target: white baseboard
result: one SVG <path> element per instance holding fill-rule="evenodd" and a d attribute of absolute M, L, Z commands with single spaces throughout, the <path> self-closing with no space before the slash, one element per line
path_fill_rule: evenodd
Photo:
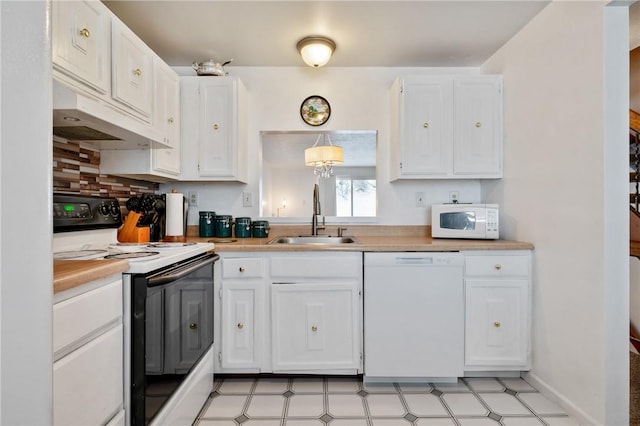
<path fill-rule="evenodd" d="M 531 372 L 528 372 L 522 375 L 525 380 L 546 397 L 560 406 L 566 411 L 568 415 L 577 421 L 581 425 L 598 425 L 599 423 L 592 417 L 579 408 L 555 389 L 542 380 L 538 376 Z"/>

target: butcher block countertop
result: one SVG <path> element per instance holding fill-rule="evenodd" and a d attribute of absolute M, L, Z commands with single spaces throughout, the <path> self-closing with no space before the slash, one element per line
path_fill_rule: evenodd
<path fill-rule="evenodd" d="M 54 280 L 53 280 L 54 294 L 68 289 L 126 271 L 129 267 L 127 260 L 117 260 L 94 259 L 90 260 L 54 260 Z"/>
<path fill-rule="evenodd" d="M 275 238 L 286 236 L 302 236 L 310 234 L 310 226 L 288 225 L 272 225 L 268 238 L 238 238 L 234 237 L 224 238 L 215 237 L 207 238 L 198 237 L 198 226 L 188 229 L 187 240 L 197 242 L 206 242 L 210 241 L 214 243 L 216 252 L 286 251 L 364 251 L 368 252 L 383 251 L 452 251 L 475 250 L 531 250 L 535 247 L 529 242 L 502 240 L 431 239 L 429 226 L 375 226 L 359 225 L 347 226 L 342 235 L 351 237 L 355 239 L 355 243 L 335 244 L 267 244 Z M 320 231 L 320 236 L 337 236 L 337 225 L 327 225 L 325 230 Z"/>

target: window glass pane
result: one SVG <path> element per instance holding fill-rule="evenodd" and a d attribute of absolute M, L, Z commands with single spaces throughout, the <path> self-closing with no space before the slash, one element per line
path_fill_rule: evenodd
<path fill-rule="evenodd" d="M 376 180 L 353 180 L 353 216 L 376 216 Z"/>
<path fill-rule="evenodd" d="M 347 178 L 336 177 L 336 210 L 337 216 L 352 216 L 351 201 L 352 190 L 351 185 L 351 179 Z"/>
<path fill-rule="evenodd" d="M 336 210 L 338 216 L 361 216 L 370 217 L 376 215 L 376 183 L 375 179 L 353 179 L 346 177 L 336 177 Z"/>

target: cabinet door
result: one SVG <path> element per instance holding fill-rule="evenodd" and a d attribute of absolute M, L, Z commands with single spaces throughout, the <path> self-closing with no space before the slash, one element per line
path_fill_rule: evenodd
<path fill-rule="evenodd" d="M 500 76 L 487 75 L 483 76 L 457 77 L 455 81 L 454 91 L 455 95 L 453 161 L 453 171 L 455 175 L 470 175 L 484 177 L 502 177 L 502 135 L 501 80 Z"/>
<path fill-rule="evenodd" d="M 466 279 L 466 301 L 465 340 L 465 364 L 469 366 L 524 366 L 528 364 L 528 333 L 528 280 L 496 280 Z"/>
<path fill-rule="evenodd" d="M 273 371 L 279 371 L 338 369 L 357 369 L 360 365 L 360 325 L 358 305 L 360 301 L 357 282 L 315 284 L 311 283 L 291 284 L 272 284 L 272 333 Z"/>
<path fill-rule="evenodd" d="M 224 80 L 220 83 L 216 82 L 212 83 L 206 82 L 200 86 L 200 116 L 199 149 L 199 176 L 232 177 L 236 172 L 234 157 L 237 155 L 235 139 L 235 132 L 233 120 L 234 92 L 231 80 Z"/>
<path fill-rule="evenodd" d="M 138 116 L 150 123 L 152 107 L 152 81 L 153 77 L 152 64 L 152 51 L 130 30 L 115 18 L 112 18 L 112 98 L 132 109 Z"/>
<path fill-rule="evenodd" d="M 52 6 L 52 60 L 54 68 L 70 76 L 88 86 L 101 94 L 107 93 L 109 89 L 109 62 L 110 56 L 109 45 L 109 16 L 108 11 L 100 1 L 53 1 Z"/>
<path fill-rule="evenodd" d="M 263 282 L 223 282 L 222 301 L 222 368 L 260 368 L 260 336 L 262 331 L 260 325 L 263 319 L 261 305 L 262 301 L 261 290 Z"/>
<path fill-rule="evenodd" d="M 447 77 L 433 77 L 417 79 L 405 79 L 403 83 L 400 111 L 400 175 L 406 177 L 446 175 L 450 168 L 451 120 L 452 96 L 452 79 Z"/>
<path fill-rule="evenodd" d="M 164 149 L 152 148 L 153 162 L 153 169 L 156 171 L 164 172 L 176 175 L 180 174 L 180 114 L 179 95 L 180 87 L 179 78 L 175 72 L 169 67 L 156 58 L 154 66 L 154 107 L 153 112 L 154 120 L 154 126 L 158 128 L 162 133 L 164 141 L 170 145 L 170 148 Z"/>
<path fill-rule="evenodd" d="M 213 289 L 210 284 L 196 283 L 187 283 L 170 286 L 166 290 L 166 306 L 168 319 L 165 330 L 168 348 L 165 360 L 164 374 L 183 374 L 188 372 L 198 358 L 205 352 L 212 340 L 213 332 L 213 312 L 206 306 L 213 306 Z"/>

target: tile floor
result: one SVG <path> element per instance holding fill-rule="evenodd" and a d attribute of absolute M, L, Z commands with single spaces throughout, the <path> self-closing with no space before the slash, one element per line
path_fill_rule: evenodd
<path fill-rule="evenodd" d="M 563 409 L 545 397 L 521 378 L 463 378 L 456 383 L 364 385 L 361 377 L 225 377 L 215 379 L 213 392 L 193 426 L 409 426 L 449 426 L 453 425 L 468 426 L 530 426 L 539 425 L 558 426 L 579 425 L 576 421 L 568 416 Z"/>

